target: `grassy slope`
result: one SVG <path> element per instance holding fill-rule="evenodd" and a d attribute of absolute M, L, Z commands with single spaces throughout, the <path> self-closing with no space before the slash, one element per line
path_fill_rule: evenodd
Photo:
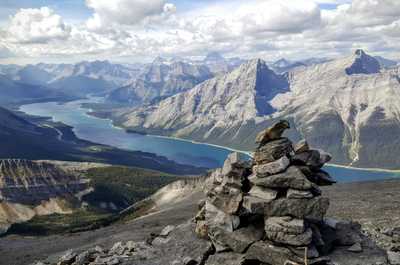
<path fill-rule="evenodd" d="M 109 167 L 89 169 L 84 175 L 92 181 L 92 185 L 95 190 L 90 194 L 85 196 L 84 199 L 89 205 L 88 207 L 75 210 L 72 214 L 68 215 L 54 214 L 46 216 L 37 216 L 26 222 L 12 225 L 8 234 L 35 235 L 46 235 L 58 233 L 77 232 L 94 229 L 108 225 L 115 221 L 119 220 L 118 211 L 149 196 L 165 185 L 182 178 L 166 173 L 138 168 L 133 168 L 114 166 Z M 105 209 L 100 207 L 100 202 L 112 203 L 118 207 L 117 211 L 109 208 Z"/>
<path fill-rule="evenodd" d="M 94 168 L 87 171 L 86 177 L 92 180 L 92 184 L 95 188 L 95 191 L 83 198 L 92 205 L 96 205 L 99 201 L 111 201 L 120 209 L 125 208 L 147 197 L 152 194 L 163 186 L 181 178 L 170 174 L 139 168 L 133 168 L 113 166 L 112 167 L 102 168 Z"/>

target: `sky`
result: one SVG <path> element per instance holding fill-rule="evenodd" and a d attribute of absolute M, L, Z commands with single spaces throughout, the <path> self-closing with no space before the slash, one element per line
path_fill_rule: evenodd
<path fill-rule="evenodd" d="M 129 63 L 151 61 L 155 56 L 200 58 L 211 52 L 219 52 L 227 57 L 260 58 L 270 61 L 284 57 L 289 59 L 296 60 L 312 57 L 335 57 L 348 55 L 354 50 L 360 48 L 370 53 L 394 59 L 400 59 L 400 0 L 221 0 L 0 0 L 0 63 L 11 63 L 22 64 L 43 62 L 54 63 L 69 63 L 84 60 L 106 60 Z"/>

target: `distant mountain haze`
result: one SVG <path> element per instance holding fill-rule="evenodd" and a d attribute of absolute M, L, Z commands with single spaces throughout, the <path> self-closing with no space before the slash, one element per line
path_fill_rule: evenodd
<path fill-rule="evenodd" d="M 69 98 L 66 94 L 60 91 L 54 91 L 47 87 L 41 85 L 35 84 L 23 83 L 19 81 L 15 81 L 9 78 L 8 76 L 0 74 L 0 94 L 1 92 L 0 101 L 0 105 L 11 105 L 26 102 L 32 101 L 51 100 L 55 100 Z"/>
<path fill-rule="evenodd" d="M 206 66 L 200 65 L 195 65 L 183 62 L 174 62 L 168 63 L 157 57 L 156 60 L 151 64 L 146 66 L 142 72 L 131 84 L 114 90 L 108 95 L 107 100 L 112 102 L 127 103 L 134 105 L 140 105 L 164 98 L 192 88 L 196 85 L 212 77 L 213 75 Z"/>

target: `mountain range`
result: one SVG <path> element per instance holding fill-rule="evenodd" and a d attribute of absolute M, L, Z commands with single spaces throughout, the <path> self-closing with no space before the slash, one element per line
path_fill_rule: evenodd
<path fill-rule="evenodd" d="M 254 146 L 253 140 L 256 133 L 278 119 L 287 118 L 296 126 L 291 135 L 295 139 L 306 138 L 312 145 L 329 151 L 335 156 L 335 163 L 364 167 L 394 167 L 399 162 L 395 155 L 388 157 L 388 153 L 399 153 L 397 136 L 399 128 L 398 104 L 399 68 L 396 62 L 379 56 L 373 57 L 358 49 L 354 54 L 340 59 L 314 58 L 297 61 L 283 59 L 270 63 L 261 59 L 247 60 L 236 58 L 226 59 L 217 53 L 210 53 L 202 60 L 193 60 L 178 58 L 167 59 L 159 57 L 149 64 L 113 64 L 107 61 L 82 62 L 75 64 L 46 64 L 28 65 L 24 67 L 12 65 L 0 67 L 0 84 L 4 91 L 1 104 L 5 105 L 13 103 L 87 96 L 94 93 L 105 97 L 107 101 L 118 105 L 104 110 L 101 105 L 95 110 L 103 117 L 112 118 L 115 124 L 133 131 L 184 138 L 247 150 Z M 320 137 L 318 127 L 326 129 Z"/>
<path fill-rule="evenodd" d="M 278 60 L 277 61 L 268 63 L 269 67 L 274 71 L 279 74 L 282 74 L 289 71 L 293 70 L 294 68 L 301 67 L 305 67 L 313 65 L 320 64 L 326 62 L 327 62 L 331 59 L 325 58 L 310 58 L 298 61 L 294 61 L 288 60 L 284 58 L 282 58 Z"/>
<path fill-rule="evenodd" d="M 185 91 L 206 80 L 213 76 L 208 67 L 201 65 L 196 65 L 179 61 L 166 61 L 161 58 L 156 58 L 153 63 L 145 66 L 144 68 L 134 81 L 128 85 L 114 90 L 108 95 L 107 100 L 112 102 L 125 103 L 133 105 L 141 105 L 162 99 L 176 94 Z"/>
<path fill-rule="evenodd" d="M 119 64 L 113 64 L 107 61 L 96 61 L 90 62 L 85 61 L 75 64 L 47 64 L 41 63 L 34 65 L 27 65 L 13 71 L 8 70 L 8 75 L 10 79 L 27 84 L 44 86 L 63 93 L 70 96 L 82 97 L 88 94 L 103 93 L 123 85 L 134 77 L 136 73 L 136 69 L 129 68 Z"/>
<path fill-rule="evenodd" d="M 335 163 L 364 167 L 377 167 L 394 168 L 400 161 L 399 156 L 392 153 L 400 154 L 398 136 L 400 132 L 399 113 L 400 86 L 399 67 L 385 69 L 381 67 L 379 61 L 361 50 L 357 50 L 354 54 L 347 57 L 308 66 L 298 67 L 284 74 L 277 74 L 268 68 L 267 64 L 259 59 L 249 61 L 233 71 L 206 81 L 185 92 L 176 95 L 149 106 L 114 111 L 111 116 L 118 125 L 140 132 L 173 136 L 248 150 L 254 146 L 253 140 L 256 134 L 274 121 L 284 118 L 291 120 L 295 127 L 290 136 L 296 139 L 305 138 L 314 146 L 331 152 L 335 158 Z"/>
<path fill-rule="evenodd" d="M 219 54 L 214 52 L 207 55 L 204 60 L 197 61 L 180 58 L 167 58 L 157 57 L 152 63 L 142 64 L 117 64 L 106 61 L 84 61 L 74 64 L 48 64 L 42 63 L 23 66 L 13 65 L 0 65 L 0 78 L 6 78 L 25 87 L 28 95 L 22 95 L 29 98 L 29 93 L 40 93 L 40 90 L 47 90 L 46 94 L 53 93 L 65 98 L 84 97 L 90 94 L 107 95 L 108 102 L 138 105 L 150 103 L 189 89 L 195 85 L 212 77 L 217 74 L 228 72 L 240 65 L 244 60 L 237 58 L 226 59 Z M 9 87 L 9 84 L 2 84 L 2 87 Z M 15 103 L 14 99 L 6 102 Z M 36 90 L 31 86 L 38 86 Z"/>
<path fill-rule="evenodd" d="M 133 109 L 123 110 L 114 114 L 119 120 L 123 121 L 121 125 L 136 131 L 142 131 L 154 134 L 170 135 L 223 145 L 228 145 L 235 139 L 240 139 L 243 144 L 249 136 L 249 143 L 255 138 L 249 133 L 257 128 L 254 118 L 272 114 L 276 110 L 270 105 L 265 103 L 272 99 L 278 94 L 287 91 L 288 85 L 285 78 L 276 74 L 270 70 L 264 61 L 256 59 L 243 64 L 238 68 L 227 74 L 218 76 L 202 83 L 190 90 L 168 98 L 154 105 Z"/>
<path fill-rule="evenodd" d="M 7 75 L 0 74 L 0 91 L 1 95 L 0 100 L 0 105 L 11 105 L 16 104 L 27 103 L 31 101 L 58 100 L 64 100 L 70 98 L 72 98 L 60 91 L 55 91 L 41 85 L 24 83 L 10 79 Z"/>
<path fill-rule="evenodd" d="M 397 155 L 391 156 L 399 153 L 399 146 L 400 142 L 397 136 L 400 132 L 399 114 L 400 82 L 399 67 L 388 69 L 382 69 L 378 61 L 361 50 L 357 50 L 353 55 L 326 63 L 296 70 L 289 74 L 290 92 L 277 96 L 272 104 L 278 111 L 277 115 L 293 117 L 298 131 L 315 146 L 329 150 L 336 158 L 336 162 L 364 167 L 377 167 L 396 168 L 400 161 Z"/>

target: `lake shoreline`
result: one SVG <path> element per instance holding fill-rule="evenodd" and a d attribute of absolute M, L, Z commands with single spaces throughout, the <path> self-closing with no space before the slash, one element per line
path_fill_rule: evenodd
<path fill-rule="evenodd" d="M 102 120 L 106 123 L 111 127 L 119 131 L 123 131 L 124 133 L 133 135 L 133 142 L 136 135 L 144 137 L 149 136 L 149 143 L 157 142 L 156 138 L 168 140 L 172 141 L 169 145 L 169 148 L 173 148 L 173 142 L 175 140 L 179 146 L 179 142 L 183 143 L 185 142 L 188 144 L 199 145 L 198 148 L 203 149 L 208 147 L 217 152 L 221 152 L 229 154 L 231 152 L 237 152 L 250 157 L 254 154 L 251 152 L 237 149 L 215 144 L 200 142 L 194 140 L 176 137 L 156 134 L 137 134 L 137 132 L 132 131 L 117 123 L 112 119 L 110 117 L 93 115 L 93 109 L 82 106 L 82 104 L 92 99 L 88 99 L 77 102 L 75 106 L 80 109 L 79 112 L 81 113 L 80 115 L 97 120 Z M 349 170 L 352 171 L 352 170 L 360 172 L 361 175 L 367 175 L 371 173 L 378 175 L 377 178 L 381 178 L 378 176 L 382 174 L 382 177 L 392 174 L 395 177 L 399 176 L 400 170 L 396 170 L 380 168 L 359 168 L 351 166 L 335 164 L 333 163 L 329 164 L 328 162 L 326 170 L 331 171 L 335 169 Z M 173 160 L 178 161 L 178 160 L 174 159 L 174 153 L 169 154 L 170 151 L 162 152 L 160 153 L 156 151 L 152 150 L 150 151 L 145 149 L 147 145 L 143 145 L 143 141 L 147 142 L 144 138 L 138 145 L 131 146 L 132 149 L 127 150 L 145 150 L 147 152 L 160 154 L 162 156 L 168 157 Z M 220 167 L 220 166 L 226 158 L 221 158 L 221 154 L 209 156 L 210 154 L 203 150 L 202 153 L 203 156 L 208 158 L 209 157 L 215 161 L 219 161 L 219 165 L 214 165 L 210 168 Z M 189 155 L 188 160 L 195 158 L 189 156 L 193 154 L 197 155 L 201 160 L 201 155 L 194 151 L 188 153 L 185 148 L 185 152 Z M 342 172 L 341 175 L 344 176 L 348 176 L 347 172 Z M 184 161 L 184 162 L 180 161 L 179 163 L 191 164 L 190 162 Z M 75 131 L 75 123 L 72 123 L 73 131 Z M 175 152 L 182 151 L 182 147 Z M 191 149 L 197 149 L 195 145 Z M 69 103 L 64 105 L 68 108 Z M 210 163 L 208 161 L 200 163 Z M 132 142 L 127 142 L 128 145 Z M 103 141 L 97 141 L 101 143 Z M 119 148 L 123 148 L 120 145 Z M 32 114 L 31 112 L 27 114 Z M 126 147 L 122 149 L 127 149 Z M 92 141 L 94 140 L 90 138 Z"/>
<path fill-rule="evenodd" d="M 214 144 L 204 142 L 200 142 L 193 140 L 182 138 L 170 136 L 142 133 L 131 131 L 127 128 L 122 127 L 115 124 L 112 119 L 108 118 L 101 118 L 97 116 L 90 113 L 91 109 L 87 109 L 83 107 L 81 108 L 88 111 L 86 115 L 100 119 L 110 120 L 112 126 L 117 129 L 124 130 L 128 133 L 137 134 L 154 137 L 169 139 L 197 144 L 206 145 L 223 149 L 244 154 L 248 156 L 253 157 L 253 152 L 241 150 L 236 149 L 225 146 Z M 367 171 L 372 171 L 390 173 L 400 173 L 400 169 L 395 169 L 373 168 L 366 168 L 356 167 L 345 165 L 330 163 L 325 164 L 329 166 L 348 169 L 352 170 Z"/>

